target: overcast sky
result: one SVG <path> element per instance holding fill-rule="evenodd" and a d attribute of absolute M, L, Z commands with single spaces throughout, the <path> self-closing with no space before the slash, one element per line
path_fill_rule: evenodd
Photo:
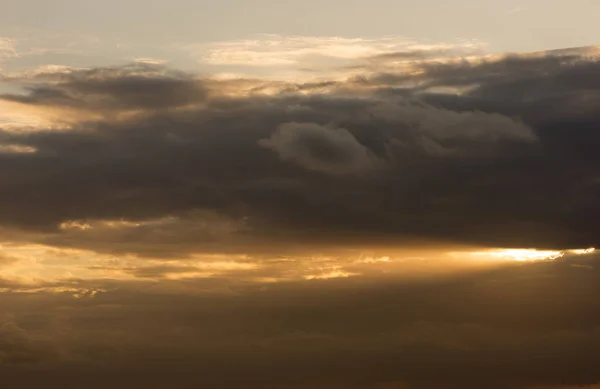
<path fill-rule="evenodd" d="M 205 42 L 238 39 L 257 33 L 274 33 L 286 35 L 365 37 L 396 35 L 439 41 L 456 38 L 480 39 L 490 43 L 497 50 L 536 50 L 592 44 L 600 29 L 595 21 L 600 5 L 594 0 L 576 0 L 568 2 L 550 2 L 538 0 L 477 1 L 465 0 L 446 2 L 435 0 L 414 1 L 398 0 L 356 0 L 352 1 L 332 0 L 283 1 L 269 0 L 246 1 L 240 0 L 210 1 L 175 0 L 166 2 L 158 0 L 94 1 L 59 0 L 50 2 L 38 0 L 4 0 L 0 22 L 3 30 L 15 28 L 43 30 L 73 34 L 88 34 L 103 39 L 121 40 L 135 45 L 166 45 L 176 42 Z"/>
<path fill-rule="evenodd" d="M 431 43 L 445 43 L 460 40 L 475 40 L 486 45 L 486 50 L 495 52 L 534 51 L 595 44 L 600 31 L 596 18 L 600 11 L 600 4 L 593 0 L 576 0 L 567 2 L 529 1 L 488 1 L 463 0 L 448 2 L 433 0 L 416 1 L 394 0 L 349 1 L 327 0 L 286 1 L 266 0 L 249 1 L 241 0 L 207 1 L 177 0 L 82 1 L 72 0 L 43 1 L 39 0 L 4 0 L 0 17 L 0 35 L 14 39 L 21 56 L 4 67 L 14 69 L 47 63 L 74 66 L 123 63 L 137 57 L 161 58 L 179 67 L 196 69 L 203 66 L 197 62 L 203 44 L 251 39 L 259 34 L 275 34 L 285 36 L 359 38 L 376 40 L 391 36 Z M 37 49 L 35 55 L 25 55 L 32 49 Z"/>
<path fill-rule="evenodd" d="M 276 389 L 599 389 L 600 383 L 600 257 L 594 249 L 600 245 L 600 45 L 600 4 L 596 1 L 303 1 L 24 1 L 2 0 L 0 7 L 0 383 L 3 388 L 120 389 L 256 388 Z"/>

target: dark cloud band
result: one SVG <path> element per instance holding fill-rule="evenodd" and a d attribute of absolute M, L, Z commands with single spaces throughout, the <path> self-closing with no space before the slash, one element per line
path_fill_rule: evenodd
<path fill-rule="evenodd" d="M 171 216 L 184 222 L 168 224 L 169 234 L 157 232 L 155 224 L 136 230 L 128 239 L 133 248 L 139 241 L 151 249 L 153 242 L 176 239 L 184 250 L 214 250 L 226 240 L 229 248 L 239 244 L 241 251 L 276 243 L 381 245 L 418 238 L 499 246 L 538 247 L 587 247 L 597 244 L 600 159 L 593 145 L 597 144 L 600 100 L 592 79 L 600 72 L 599 63 L 582 55 L 551 53 L 533 58 L 519 56 L 473 63 L 415 64 L 423 70 L 414 74 L 372 75 L 362 81 L 375 86 L 365 92 L 353 81 L 332 84 L 329 92 L 292 92 L 285 86 L 276 94 L 245 93 L 238 96 L 220 93 L 220 83 L 150 65 L 80 71 L 40 81 L 23 95 L 3 95 L 2 100 L 49 112 L 65 112 L 69 130 L 36 128 L 29 132 L 1 131 L 0 136 L 5 152 L 0 151 L 0 223 L 7 228 L 20 228 L 44 234 L 46 242 L 66 242 L 75 246 L 110 247 L 115 238 L 104 229 L 72 230 L 58 228 L 69 221 L 135 220 L 143 222 Z M 200 233 L 190 215 L 206 215 L 234 227 Z M 434 93 L 432 87 L 471 87 L 461 94 Z M 421 83 L 416 89 L 401 86 L 412 80 Z"/>

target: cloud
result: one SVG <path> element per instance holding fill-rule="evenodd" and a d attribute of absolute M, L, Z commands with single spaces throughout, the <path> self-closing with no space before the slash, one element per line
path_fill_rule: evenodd
<path fill-rule="evenodd" d="M 48 340 L 40 339 L 33 336 L 13 322 L 0 320 L 0 367 L 8 365 L 26 365 L 42 363 L 57 357 L 57 351 Z"/>
<path fill-rule="evenodd" d="M 593 149 L 599 99 L 590 81 L 600 69 L 589 48 L 474 61 L 414 64 L 421 72 L 406 74 L 370 74 L 359 83 L 355 78 L 322 86 L 253 80 L 213 80 L 148 64 L 84 70 L 32 78 L 25 93 L 3 94 L 3 102 L 12 104 L 14 114 L 30 111 L 45 117 L 47 125 L 30 125 L 26 131 L 5 128 L 0 134 L 0 143 L 11 150 L 36 150 L 30 153 L 8 152 L 0 154 L 4 187 L 0 221 L 8 233 L 20 240 L 77 248 L 155 256 L 202 252 L 252 253 L 322 249 L 347 245 L 359 248 L 398 246 L 414 240 L 507 247 L 574 248 L 596 246 L 596 201 L 598 159 Z M 431 87 L 469 87 L 459 94 L 434 91 Z M 120 220 L 141 226 L 117 228 L 106 223 Z M 419 87 L 398 86 L 398 80 L 418 80 Z M 60 228 L 71 223 L 90 224 L 90 229 Z"/>
<path fill-rule="evenodd" d="M 16 145 L 4 144 L 5 145 L 0 145 L 0 153 L 32 153 L 36 151 L 35 149 L 29 147 Z"/>
<path fill-rule="evenodd" d="M 137 63 L 147 64 L 154 65 L 163 65 L 167 62 L 166 60 L 151 58 L 144 57 L 140 58 L 136 58 L 135 61 Z"/>
<path fill-rule="evenodd" d="M 16 262 L 17 260 L 17 259 L 10 256 L 7 256 L 3 254 L 1 255 L 0 256 L 0 268 L 4 267 L 5 266 L 10 265 Z"/>
<path fill-rule="evenodd" d="M 315 123 L 297 123 L 293 122 L 280 125 L 277 130 L 270 138 L 260 140 L 259 144 L 264 147 L 273 149 L 283 160 L 290 160 L 307 169 L 335 175 L 358 174 L 374 169 L 378 163 L 377 159 L 366 147 L 359 143 L 353 135 L 344 128 L 328 128 Z"/>
<path fill-rule="evenodd" d="M 476 40 L 459 39 L 443 42 L 434 42 L 398 36 L 348 38 L 332 36 L 285 36 L 274 34 L 258 34 L 249 39 L 232 40 L 205 44 L 189 43 L 174 44 L 174 49 L 194 59 L 206 72 L 257 76 L 280 80 L 314 82 L 329 80 L 341 81 L 349 75 L 356 75 L 364 67 L 383 69 L 390 66 L 408 65 L 414 61 L 439 57 L 452 57 L 470 55 L 481 55 L 486 44 Z"/>
<path fill-rule="evenodd" d="M 179 73 L 164 72 L 160 66 L 146 63 L 138 63 L 122 69 L 111 68 L 75 71 L 68 74 L 68 82 L 61 83 L 58 87 L 41 85 L 29 87 L 29 92 L 28 96 L 16 95 L 5 95 L 3 100 L 34 105 L 74 108 L 95 110 L 102 109 L 124 110 L 129 109 L 148 109 L 167 108 L 193 102 L 192 99 L 203 99 L 203 90 L 194 81 Z"/>
<path fill-rule="evenodd" d="M 459 61 L 416 61 L 406 70 L 378 72 L 381 60 L 365 58 L 364 77 L 308 83 L 250 79 L 211 79 L 147 63 L 112 68 L 74 69 L 31 74 L 10 80 L 29 88 L 0 96 L 14 116 L 40 115 L 25 128 L 3 127 L 0 131 L 0 235 L 0 375 L 6 384 L 26 389 L 47 386 L 129 389 L 179 387 L 321 389 L 429 389 L 594 387 L 600 379 L 599 258 L 597 252 L 568 251 L 598 245 L 600 161 L 596 150 L 600 100 L 594 81 L 600 72 L 593 48 Z M 551 251 L 497 251 L 488 247 L 535 247 Z M 539 261 L 513 261 L 527 256 Z"/>
<path fill-rule="evenodd" d="M 477 388 L 486 387 L 510 389 L 589 386 L 599 381 L 596 366 L 600 341 L 600 318 L 593 308 L 598 298 L 598 255 L 586 256 L 568 256 L 552 261 L 514 264 L 500 268 L 440 278 L 399 282 L 400 278 L 360 277 L 317 279 L 296 282 L 247 284 L 230 278 L 172 279 L 158 283 L 123 280 L 79 280 L 79 288 L 103 289 L 92 298 L 74 298 L 70 292 L 55 293 L 42 289 L 29 293 L 0 293 L 4 316 L 0 320 L 0 372 L 6 382 L 28 389 L 46 381 L 59 385 L 80 385 L 94 381 L 94 388 L 166 388 L 175 380 L 184 388 L 211 385 L 224 388 L 239 387 L 241 375 L 248 388 L 382 388 L 400 382 L 408 388 Z M 583 270 L 570 265 L 586 263 L 593 270 Z"/>
<path fill-rule="evenodd" d="M 16 44 L 14 40 L 10 38 L 4 37 L 0 37 L 0 60 L 7 58 L 13 57 L 17 55 L 16 48 Z"/>
<path fill-rule="evenodd" d="M 208 63 L 217 65 L 260 66 L 283 66 L 296 65 L 311 59 L 313 63 L 320 58 L 327 58 L 341 60 L 352 60 L 394 52 L 404 51 L 408 53 L 419 52 L 426 53 L 430 51 L 471 49 L 482 46 L 477 42 L 469 41 L 449 43 L 439 43 L 433 44 L 420 42 L 414 39 L 392 36 L 373 39 L 359 38 L 330 37 L 310 36 L 293 36 L 289 37 L 272 34 L 257 35 L 256 39 L 235 40 L 213 43 L 204 48 L 207 52 L 202 60 Z M 199 47 L 192 45 L 183 45 L 184 49 L 198 51 Z"/>

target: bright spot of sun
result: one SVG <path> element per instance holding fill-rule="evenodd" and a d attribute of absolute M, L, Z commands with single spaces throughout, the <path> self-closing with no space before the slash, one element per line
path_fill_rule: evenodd
<path fill-rule="evenodd" d="M 569 250 L 569 253 L 580 255 L 590 254 L 591 253 L 595 252 L 595 248 L 589 248 L 587 249 L 579 249 Z"/>
<path fill-rule="evenodd" d="M 564 253 L 560 251 L 545 250 L 525 249 L 495 249 L 497 250 L 492 250 L 480 252 L 474 252 L 470 255 L 479 256 L 487 256 L 500 259 L 505 259 L 519 261 L 537 260 L 554 259 L 558 258 L 564 255 Z"/>
<path fill-rule="evenodd" d="M 494 249 L 468 253 L 472 256 L 492 258 L 505 260 L 524 261 L 550 260 L 562 257 L 567 254 L 583 255 L 593 253 L 596 248 L 589 248 L 587 249 L 577 249 L 561 251 L 555 250 L 518 249 Z"/>

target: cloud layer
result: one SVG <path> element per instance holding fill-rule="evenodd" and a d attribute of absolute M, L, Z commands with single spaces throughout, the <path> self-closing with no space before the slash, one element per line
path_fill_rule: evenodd
<path fill-rule="evenodd" d="M 185 237 L 185 228 L 198 228 L 186 219 L 206 216 L 231 226 L 189 239 L 191 246 L 200 241 L 211 252 L 225 239 L 242 251 L 279 243 L 342 245 L 349 239 L 358 245 L 373 246 L 417 238 L 438 241 L 495 246 L 573 248 L 595 246 L 598 208 L 594 200 L 598 181 L 595 145 L 598 95 L 592 80 L 600 67 L 581 50 L 580 55 L 555 53 L 462 62 L 416 62 L 417 75 L 370 72 L 361 78 L 324 85 L 274 84 L 266 89 L 266 82 L 207 80 L 148 64 L 74 72 L 30 80 L 26 94 L 3 94 L 3 102 L 48 121 L 46 127 L 8 128 L 0 133 L 3 185 L 0 222 L 8 229 L 25 229 L 50 241 L 66 241 L 84 247 L 107 236 L 106 229 L 59 229 L 65 223 L 122 220 L 145 222 L 166 217 L 181 219 L 183 223 L 169 223 L 170 237 Z M 136 239 L 152 246 L 152 228 L 139 228 Z M 436 92 L 439 87 L 468 88 L 459 94 Z M 111 241 L 101 243 L 110 250 Z"/>
<path fill-rule="evenodd" d="M 4 314 L 0 318 L 0 373 L 5 381 L 30 389 L 49 382 L 51 387 L 122 389 L 181 387 L 252 388 L 467 388 L 567 388 L 598 383 L 597 359 L 600 342 L 598 257 L 564 257 L 558 260 L 519 264 L 493 270 L 443 278 L 400 282 L 395 278 L 364 277 L 271 284 L 239 283 L 223 277 L 150 283 L 99 280 L 87 283 L 89 291 L 75 291 L 72 283 L 46 290 L 23 290 L 0 294 Z"/>
<path fill-rule="evenodd" d="M 3 80 L 9 92 L 0 95 L 0 106 L 10 109 L 10 120 L 0 124 L 0 377 L 25 389 L 51 385 L 63 388 L 124 389 L 177 387 L 335 389 L 567 388 L 600 383 L 596 362 L 600 356 L 599 255 L 572 251 L 527 253 L 539 261 L 516 263 L 486 251 L 485 247 L 530 247 L 560 250 L 598 246 L 600 178 L 599 172 L 600 68 L 595 47 L 550 52 L 462 59 L 434 58 L 433 53 L 369 52 L 350 78 L 293 83 L 263 79 L 214 79 L 178 71 L 147 60 L 120 67 L 23 73 Z"/>

